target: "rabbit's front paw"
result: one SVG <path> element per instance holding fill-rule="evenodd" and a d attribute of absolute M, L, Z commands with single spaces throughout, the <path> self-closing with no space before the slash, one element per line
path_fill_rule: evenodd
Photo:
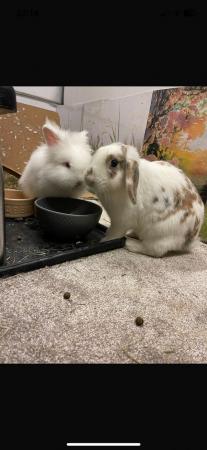
<path fill-rule="evenodd" d="M 128 237 L 126 240 L 124 248 L 125 247 L 128 251 L 132 252 L 139 253 L 145 253 L 145 250 L 143 245 L 142 242 L 137 239 L 131 238 Z"/>

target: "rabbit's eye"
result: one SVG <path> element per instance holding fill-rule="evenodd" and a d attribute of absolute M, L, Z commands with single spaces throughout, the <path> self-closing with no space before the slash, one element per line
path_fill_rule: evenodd
<path fill-rule="evenodd" d="M 70 168 L 71 167 L 69 162 L 64 162 L 63 165 L 68 168 Z"/>
<path fill-rule="evenodd" d="M 118 160 L 114 159 L 112 159 L 111 162 L 111 167 L 116 167 L 118 164 Z"/>

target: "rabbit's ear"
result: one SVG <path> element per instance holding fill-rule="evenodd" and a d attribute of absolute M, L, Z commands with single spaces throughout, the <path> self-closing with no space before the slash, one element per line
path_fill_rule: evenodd
<path fill-rule="evenodd" d="M 130 199 L 133 204 L 136 204 L 137 196 L 137 190 L 139 178 L 139 173 L 138 162 L 134 160 L 127 160 L 126 158 L 126 186 L 128 194 Z"/>
<path fill-rule="evenodd" d="M 59 142 L 60 138 L 56 132 L 51 128 L 47 125 L 44 125 L 42 129 L 46 143 L 50 146 L 57 144 Z"/>

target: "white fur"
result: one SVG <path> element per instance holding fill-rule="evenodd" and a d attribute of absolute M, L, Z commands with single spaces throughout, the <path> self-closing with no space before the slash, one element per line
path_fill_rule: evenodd
<path fill-rule="evenodd" d="M 19 185 L 26 195 L 32 197 L 78 197 L 85 189 L 84 177 L 85 171 L 91 161 L 92 151 L 88 143 L 87 131 L 77 132 L 73 132 L 61 129 L 58 125 L 47 120 L 43 128 L 43 133 L 45 136 L 46 143 L 39 146 L 32 154 L 19 181 Z M 48 140 L 46 132 L 48 132 L 54 140 L 52 143 Z M 70 162 L 70 168 L 64 166 L 64 162 Z"/>
<path fill-rule="evenodd" d="M 131 251 L 158 257 L 162 256 L 171 251 L 183 251 L 190 250 L 194 242 L 198 239 L 198 235 L 204 219 L 204 206 L 195 188 L 191 183 L 191 192 L 196 198 L 192 203 L 192 208 L 188 210 L 189 216 L 182 222 L 186 209 L 175 207 L 175 193 L 179 192 L 182 203 L 190 182 L 181 170 L 168 163 L 152 162 L 139 158 L 138 152 L 134 147 L 128 146 L 125 159 L 125 165 L 130 161 L 135 160 L 138 167 L 139 176 L 135 204 L 130 200 L 127 190 L 124 169 L 118 168 L 115 176 L 110 177 L 106 161 L 110 154 L 117 157 L 123 156 L 123 144 L 116 143 L 98 149 L 93 156 L 92 163 L 86 175 L 86 181 L 90 190 L 96 193 L 111 219 L 111 226 L 103 240 L 118 238 L 128 234 L 132 235 L 126 239 L 126 248 Z M 199 221 L 198 229 L 193 239 L 188 240 L 187 235 L 195 230 L 195 220 Z M 158 199 L 154 203 L 155 197 Z"/>

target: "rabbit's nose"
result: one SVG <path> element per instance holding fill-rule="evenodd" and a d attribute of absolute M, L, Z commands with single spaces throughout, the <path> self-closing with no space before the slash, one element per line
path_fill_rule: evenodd
<path fill-rule="evenodd" d="M 89 184 L 93 184 L 95 180 L 94 174 L 93 173 L 93 169 L 91 168 L 87 170 L 85 177 L 87 183 Z"/>

